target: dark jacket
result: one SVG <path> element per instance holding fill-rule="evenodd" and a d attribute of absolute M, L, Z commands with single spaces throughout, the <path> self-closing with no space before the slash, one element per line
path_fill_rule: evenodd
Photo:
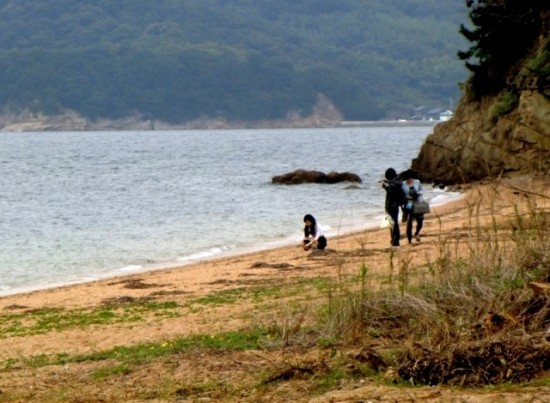
<path fill-rule="evenodd" d="M 388 180 L 383 181 L 383 186 L 386 191 L 385 207 L 386 211 L 388 211 L 404 205 L 407 200 L 404 192 L 402 188 L 402 181 L 395 179 Z"/>

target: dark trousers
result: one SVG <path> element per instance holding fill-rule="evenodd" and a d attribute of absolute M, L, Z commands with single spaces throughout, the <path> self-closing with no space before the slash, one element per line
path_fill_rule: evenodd
<path fill-rule="evenodd" d="M 407 224 L 406 229 L 406 235 L 409 242 L 410 243 L 412 242 L 412 238 L 413 236 L 412 231 L 413 225 L 413 221 L 416 221 L 416 226 L 415 235 L 419 234 L 423 226 L 424 214 L 413 214 L 412 212 L 408 212 Z"/>
<path fill-rule="evenodd" d="M 395 206 L 390 208 L 386 211 L 393 221 L 393 225 L 390 227 L 390 231 L 391 241 L 392 246 L 399 246 L 400 238 L 400 229 L 398 217 L 399 215 L 399 206 Z"/>
<path fill-rule="evenodd" d="M 317 240 L 317 249 L 322 250 L 324 250 L 327 246 L 327 242 L 328 244 L 326 237 L 323 235 L 321 235 Z M 304 245 L 308 243 L 310 239 L 306 239 L 302 242 L 304 242 Z"/>

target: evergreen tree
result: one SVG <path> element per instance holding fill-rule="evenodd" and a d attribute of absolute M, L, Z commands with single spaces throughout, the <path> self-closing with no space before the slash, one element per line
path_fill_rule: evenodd
<path fill-rule="evenodd" d="M 459 58 L 465 61 L 466 67 L 473 73 L 470 82 L 475 95 L 479 96 L 494 93 L 505 87 L 507 77 L 522 58 L 526 56 L 535 44 L 539 33 L 543 32 L 544 16 L 548 10 L 548 3 L 540 0 L 466 0 L 466 4 L 471 10 L 469 16 L 473 26 L 472 30 L 461 24 L 460 31 L 463 36 L 473 44 L 468 50 L 458 52 Z"/>

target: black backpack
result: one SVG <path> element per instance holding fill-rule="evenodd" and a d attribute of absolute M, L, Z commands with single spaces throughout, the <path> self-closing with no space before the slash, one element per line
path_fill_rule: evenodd
<path fill-rule="evenodd" d="M 390 181 L 387 187 L 387 191 L 389 196 L 390 201 L 395 205 L 403 206 L 407 203 L 407 199 L 405 193 L 402 188 L 402 182 L 395 179 Z"/>

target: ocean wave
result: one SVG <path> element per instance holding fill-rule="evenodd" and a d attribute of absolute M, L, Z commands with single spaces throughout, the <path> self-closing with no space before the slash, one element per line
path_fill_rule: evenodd
<path fill-rule="evenodd" d="M 123 267 L 118 270 L 124 272 L 143 270 L 143 266 L 141 265 L 129 265 L 124 267 Z"/>
<path fill-rule="evenodd" d="M 191 262 L 210 258 L 212 257 L 234 249 L 234 246 L 226 246 L 222 247 L 213 247 L 206 250 L 197 252 L 186 256 L 181 256 L 177 258 L 177 262 L 182 263 Z"/>

